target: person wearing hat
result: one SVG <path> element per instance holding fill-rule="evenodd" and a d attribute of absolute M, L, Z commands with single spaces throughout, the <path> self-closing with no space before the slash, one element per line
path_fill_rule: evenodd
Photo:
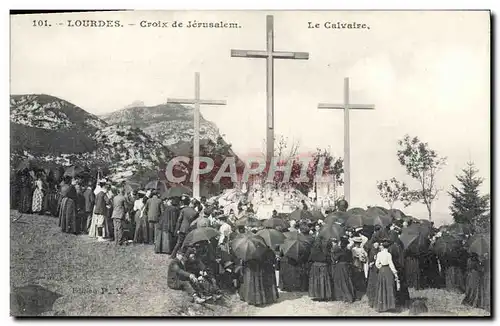
<path fill-rule="evenodd" d="M 172 252 L 172 256 L 175 256 L 177 252 L 181 247 L 184 241 L 186 235 L 189 231 L 191 223 L 198 217 L 198 212 L 194 209 L 195 201 L 190 201 L 189 197 L 185 197 L 183 202 L 184 206 L 180 211 L 178 219 L 177 219 L 175 232 L 177 239 L 176 244 Z"/>
<path fill-rule="evenodd" d="M 144 213 L 144 208 L 147 201 L 146 193 L 143 189 L 138 192 L 138 199 L 134 203 L 134 209 L 133 207 L 134 215 L 135 226 L 134 239 L 134 243 L 148 243 L 149 238 L 148 234 L 149 228 L 148 230 L 147 218 Z"/>
<path fill-rule="evenodd" d="M 218 243 L 221 248 L 224 247 L 224 248 L 228 253 L 230 249 L 229 246 L 229 237 L 232 232 L 232 228 L 231 228 L 230 224 L 227 223 L 228 216 L 226 215 L 223 215 L 219 216 L 219 221 L 221 221 L 221 225 L 219 228 L 219 235 L 220 233 L 219 239 L 219 243 Z"/>
<path fill-rule="evenodd" d="M 175 233 L 176 223 L 178 219 L 180 212 L 178 208 L 178 201 L 171 198 L 167 200 L 167 202 L 163 211 L 159 218 L 158 223 L 155 224 L 155 253 L 171 254 L 174 248 L 175 244 Z"/>
<path fill-rule="evenodd" d="M 100 182 L 96 190 L 99 190 L 98 194 L 96 195 L 94 208 L 92 221 L 89 232 L 89 237 L 98 239 L 98 241 L 105 241 L 104 238 L 110 236 L 106 233 L 106 229 L 104 226 L 105 220 L 108 213 L 108 206 L 110 206 L 111 202 L 108 196 L 107 197 L 108 186 L 106 183 Z"/>
<path fill-rule="evenodd" d="M 369 266 L 367 286 L 367 292 L 366 292 L 370 308 L 373 308 L 375 303 L 375 298 L 377 286 L 378 276 L 378 270 L 375 265 L 376 257 L 379 251 L 379 242 L 374 242 L 371 246 L 368 257 L 368 262 Z"/>
<path fill-rule="evenodd" d="M 331 264 L 334 265 L 330 268 L 333 287 L 332 285 L 333 293 L 333 300 L 351 303 L 355 301 L 355 289 L 352 281 L 351 270 L 351 266 L 353 259 L 352 252 L 348 247 L 349 241 L 347 237 L 343 236 L 337 241 L 332 241 L 330 249 Z"/>
<path fill-rule="evenodd" d="M 144 214 L 147 218 L 148 226 L 148 244 L 154 244 L 154 240 L 156 225 L 159 219 L 163 212 L 163 203 L 159 196 L 157 190 L 152 190 L 150 197 L 147 201 L 144 208 Z"/>
<path fill-rule="evenodd" d="M 192 301 L 199 304 L 204 303 L 207 299 L 202 298 L 197 294 L 192 285 L 198 282 L 196 275 L 187 271 L 186 266 L 187 259 L 186 255 L 185 250 L 181 250 L 176 253 L 175 259 L 172 259 L 168 267 L 167 278 L 167 286 L 171 289 L 177 290 L 181 290 L 186 292 L 192 297 Z"/>
<path fill-rule="evenodd" d="M 364 266 L 367 261 L 367 254 L 363 247 L 363 238 L 359 236 L 356 236 L 351 239 L 353 243 L 352 251 L 353 257 L 353 262 L 352 279 L 355 290 L 355 298 L 360 301 L 362 297 L 366 292 L 366 281 L 365 277 Z"/>
<path fill-rule="evenodd" d="M 386 239 L 381 243 L 381 248 L 376 258 L 375 265 L 378 269 L 377 287 L 374 300 L 374 309 L 379 312 L 391 311 L 396 309 L 397 304 L 396 299 L 396 291 L 400 288 L 398 274 L 393 262 L 392 257 L 388 250 L 391 244 L 390 240 Z"/>
<path fill-rule="evenodd" d="M 111 217 L 113 221 L 115 242 L 117 245 L 121 245 L 124 243 L 123 230 L 124 232 L 123 225 L 128 207 L 129 203 L 124 194 L 125 193 L 124 188 L 119 188 L 118 193 L 113 199 L 113 209 Z"/>
<path fill-rule="evenodd" d="M 92 183 L 93 182 L 89 181 L 85 190 L 83 193 L 83 195 L 85 203 L 84 207 L 85 217 L 85 234 L 89 231 L 92 220 L 92 214 L 93 208 L 95 201 L 95 196 L 92 190 Z"/>

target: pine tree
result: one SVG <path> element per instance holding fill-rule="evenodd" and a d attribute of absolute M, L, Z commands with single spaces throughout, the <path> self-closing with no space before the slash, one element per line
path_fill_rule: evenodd
<path fill-rule="evenodd" d="M 452 185 L 452 190 L 448 192 L 452 199 L 452 203 L 450 207 L 451 213 L 455 222 L 458 223 L 473 223 L 484 216 L 489 210 L 489 195 L 480 195 L 479 188 L 485 179 L 482 178 L 475 175 L 479 172 L 475 167 L 473 162 L 468 162 L 467 167 L 462 170 L 463 174 L 456 177 L 460 184 L 459 188 L 456 186 Z"/>

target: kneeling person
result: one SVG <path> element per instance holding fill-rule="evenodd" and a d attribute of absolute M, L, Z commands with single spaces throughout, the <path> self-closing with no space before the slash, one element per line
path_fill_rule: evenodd
<path fill-rule="evenodd" d="M 180 250 L 182 251 L 177 252 L 176 256 L 170 263 L 168 269 L 167 284 L 169 288 L 176 290 L 182 290 L 186 292 L 192 296 L 192 300 L 196 303 L 202 303 L 206 301 L 206 299 L 202 299 L 196 292 L 191 284 L 196 284 L 198 281 L 197 277 L 193 274 L 187 271 L 185 263 L 186 261 L 185 250 Z"/>

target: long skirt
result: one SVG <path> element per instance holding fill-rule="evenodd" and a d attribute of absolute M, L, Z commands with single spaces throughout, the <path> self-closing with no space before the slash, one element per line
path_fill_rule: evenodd
<path fill-rule="evenodd" d="M 27 188 L 21 188 L 19 198 L 18 211 L 21 213 L 31 213 L 32 205 L 32 194 L 31 189 Z"/>
<path fill-rule="evenodd" d="M 448 266 L 445 270 L 445 276 L 446 288 L 448 291 L 460 293 L 464 293 L 465 289 L 465 276 L 462 269 L 460 267 L 456 266 Z"/>
<path fill-rule="evenodd" d="M 374 308 L 379 312 L 382 312 L 396 309 L 396 285 L 394 276 L 389 266 L 382 266 L 379 270 L 378 274 Z"/>
<path fill-rule="evenodd" d="M 329 300 L 333 298 L 332 284 L 328 264 L 324 262 L 313 262 L 313 263 L 310 269 L 309 278 L 309 284 L 308 291 L 309 297 L 314 298 L 320 300 Z"/>
<path fill-rule="evenodd" d="M 472 270 L 467 274 L 465 296 L 461 304 L 479 308 L 485 308 L 484 296 L 484 292 L 483 294 L 484 288 L 482 282 L 482 278 L 480 274 L 477 270 Z"/>
<path fill-rule="evenodd" d="M 443 281 L 440 275 L 438 263 L 436 255 L 428 255 L 424 261 L 423 269 L 422 273 L 425 280 L 425 285 L 431 288 L 441 288 Z"/>
<path fill-rule="evenodd" d="M 422 288 L 421 271 L 419 265 L 419 259 L 413 256 L 406 256 L 405 259 L 405 273 L 407 277 L 407 283 L 409 288 L 413 288 L 417 290 L 423 289 Z"/>
<path fill-rule="evenodd" d="M 407 278 L 405 272 L 402 268 L 401 268 L 397 270 L 400 282 L 400 288 L 398 292 L 397 290 L 396 297 L 396 304 L 399 306 L 407 307 L 410 302 L 410 296 L 408 287 L 407 282 Z"/>
<path fill-rule="evenodd" d="M 137 218 L 136 221 L 136 226 L 134 236 L 134 243 L 148 243 L 149 239 L 149 229 L 146 216 L 141 218 Z"/>
<path fill-rule="evenodd" d="M 352 281 L 352 277 L 350 267 L 348 263 L 344 262 L 339 262 L 335 264 L 331 270 L 331 276 L 333 284 L 333 297 L 335 301 L 351 302 L 355 302 L 355 289 Z"/>
<path fill-rule="evenodd" d="M 75 234 L 79 232 L 79 224 L 77 220 L 75 200 L 66 197 L 61 200 L 59 217 L 61 230 L 66 233 L 71 233 Z"/>
<path fill-rule="evenodd" d="M 43 208 L 43 204 L 44 198 L 43 191 L 38 188 L 36 188 L 33 193 L 32 206 L 32 212 L 35 213 L 41 213 Z"/>
<path fill-rule="evenodd" d="M 373 308 L 374 306 L 375 299 L 377 287 L 378 275 L 378 269 L 374 264 L 369 270 L 368 275 L 367 288 L 367 292 L 366 292 L 369 304 L 369 306 Z"/>
<path fill-rule="evenodd" d="M 253 266 L 248 266 L 244 267 L 242 281 L 239 291 L 240 299 L 251 305 L 264 305 L 276 302 L 278 298 L 278 293 L 276 285 L 272 286 L 269 285 L 264 274 L 264 270 L 258 264 L 258 262 L 248 262 Z"/>
<path fill-rule="evenodd" d="M 284 291 L 307 291 L 308 287 L 307 276 L 305 270 L 305 264 L 294 260 L 287 257 L 283 257 L 280 262 L 280 269 L 279 288 Z"/>
<path fill-rule="evenodd" d="M 154 245 L 155 243 L 154 252 L 157 253 L 161 253 L 170 254 L 172 251 L 175 244 L 174 240 L 173 233 L 169 232 L 166 230 L 161 229 L 157 223 L 155 230 Z"/>
<path fill-rule="evenodd" d="M 93 238 L 97 238 L 99 236 L 98 231 L 99 228 L 101 228 L 101 235 L 99 235 L 103 238 L 110 237 L 108 236 L 110 235 L 106 234 L 107 230 L 104 226 L 105 222 L 105 216 L 100 214 L 95 214 L 95 212 L 92 216 L 92 218 L 89 229 L 89 234 L 88 232 L 89 237 Z"/>
<path fill-rule="evenodd" d="M 57 216 L 58 202 L 58 197 L 57 193 L 53 192 L 49 192 L 44 196 L 43 207 L 43 211 L 49 213 L 53 216 Z"/>
<path fill-rule="evenodd" d="M 366 282 L 363 270 L 359 270 L 358 268 L 354 267 L 352 271 L 352 282 L 354 286 L 355 292 L 355 296 L 356 300 L 361 300 L 361 299 L 366 292 Z"/>

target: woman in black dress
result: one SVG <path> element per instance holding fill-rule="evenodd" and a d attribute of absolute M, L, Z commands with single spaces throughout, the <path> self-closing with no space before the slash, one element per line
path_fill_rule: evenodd
<path fill-rule="evenodd" d="M 326 301 L 333 298 L 332 286 L 329 269 L 329 262 L 328 242 L 321 237 L 317 237 L 313 244 L 309 260 L 312 263 L 309 272 L 309 284 L 308 291 L 309 297 L 319 301 Z"/>
<path fill-rule="evenodd" d="M 471 253 L 468 259 L 467 266 L 466 288 L 465 292 L 465 296 L 462 302 L 463 305 L 465 305 L 477 308 L 484 308 L 485 306 L 484 297 L 485 299 L 484 290 L 484 282 L 483 276 L 484 270 L 484 266 L 480 260 L 478 255 L 474 253 Z"/>
<path fill-rule="evenodd" d="M 355 302 L 355 289 L 352 281 L 351 266 L 353 261 L 352 252 L 347 247 L 349 242 L 348 239 L 343 237 L 340 242 L 340 247 L 336 247 L 332 251 L 332 263 L 331 274 L 333 285 L 333 297 L 335 301 L 351 302 Z"/>
<path fill-rule="evenodd" d="M 375 265 L 376 257 L 379 250 L 379 242 L 374 242 L 371 249 L 369 252 L 368 260 L 369 266 L 368 276 L 367 289 L 367 296 L 370 307 L 374 307 L 375 298 L 377 286 L 378 274 L 378 269 Z"/>

